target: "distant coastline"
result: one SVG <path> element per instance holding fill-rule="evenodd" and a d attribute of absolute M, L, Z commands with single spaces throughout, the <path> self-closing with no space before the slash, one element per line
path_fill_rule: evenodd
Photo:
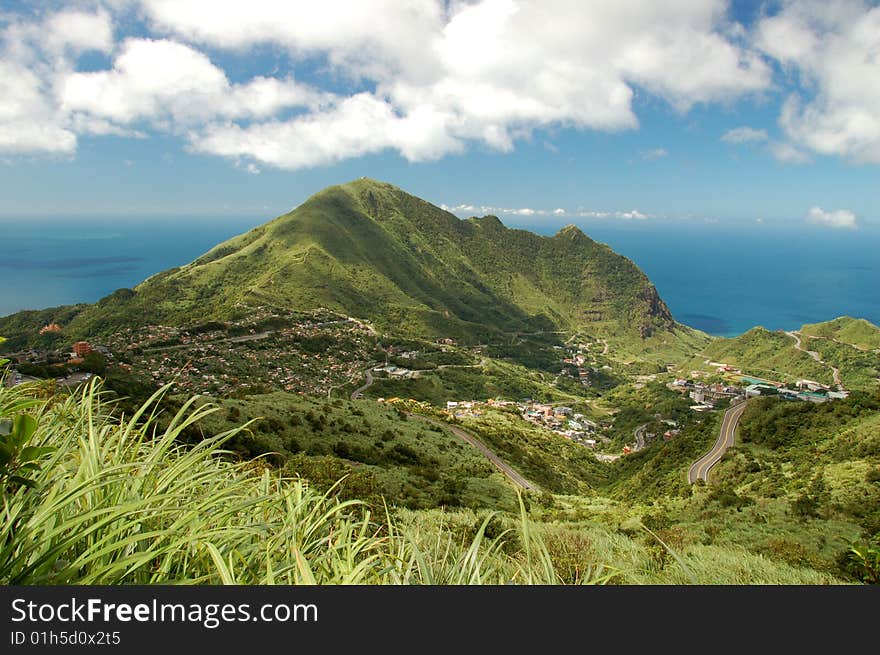
<path fill-rule="evenodd" d="M 655 284 L 677 320 L 717 336 L 733 336 L 760 324 L 768 329 L 796 329 L 803 324 L 829 320 L 845 314 L 880 324 L 880 303 L 875 292 L 880 286 L 880 230 L 834 231 L 798 226 L 724 226 L 711 224 L 595 221 L 580 224 L 587 234 L 633 260 Z M 266 217 L 242 217 L 213 221 L 197 220 L 55 221 L 4 220 L 4 252 L 0 260 L 0 273 L 5 281 L 0 290 L 0 317 L 21 310 L 95 301 L 118 288 L 134 286 L 156 272 L 189 262 L 222 241 L 262 223 Z M 554 224 L 518 224 L 506 221 L 508 225 L 550 235 L 560 227 Z"/>

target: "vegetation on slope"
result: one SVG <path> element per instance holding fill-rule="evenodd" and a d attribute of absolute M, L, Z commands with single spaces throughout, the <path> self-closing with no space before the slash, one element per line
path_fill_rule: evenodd
<path fill-rule="evenodd" d="M 864 350 L 873 350 L 880 349 L 880 328 L 863 319 L 844 316 L 826 322 L 804 325 L 800 331 L 803 335 L 826 338 L 853 345 Z"/>
<path fill-rule="evenodd" d="M 111 416 L 97 385 L 86 386 L 75 396 L 38 399 L 39 386 L 23 385 L 14 389 L 0 388 L 0 432 L 7 447 L 23 422 L 34 428 L 3 463 L 27 477 L 27 484 L 0 475 L 4 519 L 0 533 L 0 581 L 4 584 L 152 584 L 157 583 L 318 584 L 337 583 L 380 584 L 620 583 L 799 584 L 834 583 L 835 576 L 747 552 L 742 548 L 683 543 L 676 553 L 636 524 L 610 525 L 588 521 L 569 526 L 552 517 L 553 508 L 528 510 L 522 505 L 518 516 L 463 510 L 393 511 L 388 516 L 374 517 L 363 504 L 319 492 L 302 479 L 282 477 L 258 460 L 239 461 L 223 448 L 245 425 L 185 447 L 179 443 L 183 431 L 217 412 L 217 408 L 186 403 L 166 427 L 158 428 L 154 414 L 156 398 L 127 420 Z M 16 465 L 25 448 L 41 447 L 28 471 Z"/>
<path fill-rule="evenodd" d="M 831 385 L 833 381 L 831 369 L 816 361 L 806 353 L 795 348 L 795 340 L 781 331 L 769 331 L 761 327 L 756 327 L 734 338 L 726 339 L 718 339 L 705 348 L 703 356 L 715 362 L 730 364 L 740 368 L 746 373 L 775 380 L 792 382 L 804 378 Z"/>
<path fill-rule="evenodd" d="M 447 532 L 427 536 L 390 517 L 375 519 L 363 504 L 316 491 L 304 479 L 280 477 L 258 460 L 238 462 L 226 455 L 223 446 L 242 426 L 186 448 L 176 442 L 181 432 L 216 410 L 187 403 L 164 430 L 157 430 L 151 411 L 155 398 L 137 415 L 122 421 L 108 415 L 98 388 L 92 385 L 76 396 L 34 402 L 29 395 L 35 388 L 0 389 L 0 415 L 3 421 L 27 415 L 35 429 L 13 454 L 22 455 L 25 448 L 44 447 L 35 469 L 28 471 L 27 485 L 1 475 L 3 520 L 0 530 L 0 584 L 152 584 L 156 583 L 311 584 L 557 583 L 558 579 L 543 544 L 531 535 L 523 514 L 515 547 L 507 547 L 508 533 L 485 536 L 490 515 L 484 515 L 466 542 Z"/>
<path fill-rule="evenodd" d="M 838 368 L 841 380 L 847 389 L 872 390 L 876 387 L 880 373 L 880 354 L 871 348 L 880 329 L 866 321 L 843 317 L 832 321 L 804 326 L 800 332 L 802 350 L 797 348 L 795 339 L 782 331 L 769 331 L 758 326 L 734 338 L 715 340 L 702 351 L 702 360 L 694 359 L 689 365 L 700 368 L 706 360 L 733 365 L 742 369 L 745 373 L 775 380 L 792 382 L 803 378 L 834 386 L 833 366 Z M 816 351 L 822 361 L 818 361 L 804 350 Z"/>
<path fill-rule="evenodd" d="M 67 338 L 96 337 L 127 327 L 150 324 L 184 325 L 189 323 L 242 318 L 249 306 L 263 305 L 287 310 L 310 310 L 318 307 L 372 321 L 380 329 L 429 338 L 449 337 L 472 343 L 490 340 L 506 333 L 530 333 L 584 328 L 618 341 L 629 351 L 645 351 L 660 359 L 695 349 L 709 339 L 703 334 L 674 322 L 667 308 L 646 276 L 630 261 L 569 225 L 552 238 L 504 227 L 495 216 L 464 221 L 389 184 L 363 179 L 320 191 L 290 213 L 220 245 L 188 265 L 158 273 L 131 290 L 121 290 L 84 309 L 58 309 Z M 21 329 L 34 330 L 36 317 L 0 319 L 0 330 L 22 341 Z"/>
<path fill-rule="evenodd" d="M 334 497 L 364 500 L 375 510 L 381 510 L 385 498 L 393 498 L 396 505 L 412 508 L 447 506 L 487 507 L 512 511 L 516 509 L 516 495 L 498 471 L 478 452 L 447 431 L 437 426 L 409 419 L 402 411 L 374 402 L 311 398 L 280 392 L 218 401 L 219 411 L 201 422 L 201 431 L 208 434 L 230 429 L 247 421 L 248 428 L 239 432 L 226 445 L 245 459 L 264 455 L 280 470 L 303 475 L 323 491 L 334 487 Z M 201 440 L 202 434 L 190 432 L 186 436 L 194 441 Z"/>

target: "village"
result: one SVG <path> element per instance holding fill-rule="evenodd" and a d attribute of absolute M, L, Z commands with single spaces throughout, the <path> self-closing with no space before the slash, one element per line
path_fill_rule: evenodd
<path fill-rule="evenodd" d="M 101 345 L 80 341 L 74 344 L 73 351 L 32 349 L 9 356 L 17 370 L 38 370 L 45 378 L 51 372 L 59 383 L 74 384 L 89 378 L 80 370 L 86 358 L 93 353 L 101 355 L 101 365 L 110 374 L 123 372 L 138 381 L 156 387 L 171 381 L 179 392 L 224 396 L 242 389 L 280 389 L 305 395 L 324 394 L 359 377 L 374 356 L 375 342 L 373 329 L 357 320 L 320 311 L 306 315 L 277 312 L 265 307 L 248 308 L 248 318 L 225 323 L 213 322 L 189 328 L 155 325 L 135 329 L 127 328 L 113 334 Z M 40 333 L 61 333 L 62 326 L 50 323 Z M 9 378 L 13 384 L 34 379 L 17 373 Z"/>
<path fill-rule="evenodd" d="M 582 414 L 574 412 L 571 407 L 541 403 L 528 399 L 513 401 L 489 399 L 485 401 L 447 401 L 446 410 L 448 414 L 457 418 L 479 416 L 486 410 L 493 409 L 514 408 L 524 420 L 588 447 L 595 447 L 600 440 L 608 441 L 606 437 L 598 436 L 599 425 Z"/>
<path fill-rule="evenodd" d="M 436 339 L 432 354 L 405 346 L 381 345 L 373 328 L 356 319 L 321 310 L 309 313 L 280 312 L 266 307 L 241 307 L 247 318 L 226 322 L 215 321 L 187 328 L 157 325 L 119 330 L 100 345 L 82 341 L 74 343 L 71 351 L 31 350 L 11 356 L 18 370 L 6 380 L 12 385 L 37 378 L 22 375 L 22 371 L 42 372 L 42 377 L 57 375 L 56 382 L 72 387 L 105 370 L 121 372 L 153 388 L 172 381 L 177 392 L 221 396 L 279 390 L 306 395 L 329 395 L 333 390 L 361 379 L 365 370 L 394 380 L 418 377 L 421 370 L 438 370 L 449 366 L 471 368 L 483 365 L 468 363 L 426 363 L 426 354 L 454 359 L 463 356 L 453 339 Z M 791 384 L 744 375 L 742 371 L 725 363 L 705 362 L 715 370 L 691 370 L 688 377 L 677 377 L 665 385 L 669 389 L 686 395 L 694 402 L 689 408 L 695 412 L 708 412 L 733 399 L 772 395 L 780 399 L 819 402 L 847 397 L 845 389 L 835 390 L 812 380 L 799 380 Z M 611 441 L 606 434 L 610 422 L 600 423 L 564 404 L 539 402 L 527 397 L 519 400 L 447 400 L 445 410 L 452 417 L 479 416 L 491 408 L 515 412 L 525 421 L 591 449 Z M 603 359 L 609 344 L 603 340 L 560 347 L 561 376 L 576 376 L 584 388 L 591 387 L 593 379 L 612 368 Z M 635 443 L 625 445 L 621 454 L 596 453 L 597 458 L 607 462 L 641 449 L 659 437 L 669 441 L 679 433 L 677 422 L 657 417 L 669 425 L 659 432 L 646 430 L 644 425 L 635 430 Z M 634 389 L 673 375 L 670 366 L 666 373 L 629 376 Z M 63 328 L 52 322 L 40 331 L 56 336 Z M 483 349 L 478 346 L 469 356 L 482 355 Z"/>
<path fill-rule="evenodd" d="M 720 401 L 736 397 L 745 398 L 764 396 L 774 396 L 783 400 L 819 403 L 848 397 L 849 393 L 840 384 L 836 390 L 827 385 L 809 379 L 799 379 L 791 383 L 754 377 L 731 365 L 717 362 L 706 362 L 715 368 L 714 373 L 700 370 L 691 370 L 689 378 L 677 378 L 666 386 L 671 389 L 686 394 L 696 403 L 690 409 L 699 412 L 708 411 L 715 408 Z M 725 381 L 703 381 L 705 378 L 719 378 Z"/>
<path fill-rule="evenodd" d="M 706 362 L 715 367 L 715 371 L 691 370 L 689 378 L 676 378 L 665 385 L 669 389 L 686 395 L 695 402 L 689 408 L 695 412 L 707 412 L 733 400 L 772 395 L 782 400 L 818 403 L 845 398 L 850 394 L 841 387 L 835 390 L 816 381 L 801 379 L 792 384 L 747 376 L 741 370 L 724 363 Z M 602 425 L 565 405 L 542 403 L 526 398 L 519 401 L 491 399 L 486 400 L 446 401 L 446 413 L 457 418 L 481 416 L 486 410 L 501 409 L 515 410 L 524 420 L 593 450 L 601 443 L 607 443 L 611 440 L 603 434 L 609 425 Z M 608 462 L 643 449 L 651 442 L 659 438 L 668 441 L 680 434 L 679 424 L 674 420 L 659 418 L 658 423 L 666 426 L 658 432 L 646 431 L 646 425 L 639 426 L 634 432 L 635 442 L 623 446 L 621 453 L 595 453 L 597 459 Z M 597 368 L 588 364 L 588 345 L 579 344 L 568 349 L 561 364 L 577 367 L 577 375 L 584 387 L 589 387 L 591 374 L 598 372 Z M 634 376 L 633 387 L 639 388 L 658 379 L 658 374 Z M 709 380 L 721 376 L 725 381 Z M 564 367 L 560 374 L 570 374 Z"/>

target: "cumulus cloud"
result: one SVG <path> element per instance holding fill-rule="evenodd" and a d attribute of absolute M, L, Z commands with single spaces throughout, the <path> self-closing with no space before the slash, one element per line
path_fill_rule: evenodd
<path fill-rule="evenodd" d="M 652 217 L 638 210 L 597 211 L 593 210 L 580 210 L 571 212 L 562 208 L 548 209 L 540 209 L 525 207 L 517 208 L 482 205 L 476 205 L 464 203 L 452 206 L 441 204 L 441 208 L 454 214 L 471 216 L 476 215 L 537 216 L 569 216 L 582 218 L 636 220 L 645 220 Z"/>
<path fill-rule="evenodd" d="M 67 10 L 48 15 L 42 19 L 24 20 L 5 14 L 0 21 L 0 152 L 12 154 L 44 153 L 69 155 L 75 152 L 77 145 L 77 135 L 68 115 L 59 107 L 55 93 L 55 85 L 58 78 L 71 68 L 73 59 L 80 54 L 92 50 L 107 52 L 113 45 L 113 28 L 110 16 L 104 10 L 94 13 Z"/>
<path fill-rule="evenodd" d="M 107 53 L 112 49 L 114 41 L 112 20 L 107 12 L 102 10 L 95 13 L 73 10 L 63 10 L 46 17 L 38 36 L 44 46 L 56 53 L 66 51 L 73 53 L 79 53 L 94 50 Z"/>
<path fill-rule="evenodd" d="M 789 143 L 785 142 L 772 142 L 769 146 L 770 153 L 780 162 L 794 164 L 802 164 L 809 163 L 811 159 L 808 154 Z"/>
<path fill-rule="evenodd" d="M 15 154 L 38 152 L 62 154 L 69 154 L 75 151 L 77 142 L 76 134 L 65 128 L 63 118 L 52 105 L 43 82 L 35 73 L 13 62 L 0 60 L 0 152 Z"/>
<path fill-rule="evenodd" d="M 241 52 L 256 44 L 270 44 L 285 48 L 298 57 L 325 55 L 330 63 L 347 74 L 378 78 L 402 73 L 419 76 L 435 65 L 431 51 L 432 40 L 445 24 L 444 4 L 433 0 L 324 0 L 320 3 L 283 0 L 250 0 L 245 3 L 238 0 L 141 0 L 140 4 L 156 30 L 193 42 Z"/>
<path fill-rule="evenodd" d="M 291 80 L 257 77 L 245 84 L 231 84 L 223 71 L 212 63 L 206 55 L 188 46 L 170 40 L 126 39 L 122 45 L 111 70 L 69 74 L 60 81 L 60 96 L 63 109 L 123 125 L 142 120 L 158 123 L 170 119 L 180 124 L 219 118 L 268 117 L 287 107 L 316 106 L 328 96 Z"/>
<path fill-rule="evenodd" d="M 757 47 L 780 62 L 790 74 L 800 79 L 800 90 L 790 94 L 784 104 L 779 123 L 793 142 L 821 154 L 843 156 L 858 162 L 880 163 L 880 85 L 875 81 L 880 80 L 880 7 L 868 5 L 860 0 L 836 0 L 832 2 L 787 2 L 779 13 L 759 22 L 755 37 Z"/>
<path fill-rule="evenodd" d="M 530 216 L 544 216 L 553 214 L 557 215 L 558 210 L 535 209 L 526 207 L 520 208 L 508 208 L 483 205 L 477 206 L 469 204 L 462 204 L 450 206 L 441 203 L 440 207 L 446 211 L 461 215 L 473 215 L 477 214 L 488 215 Z"/>
<path fill-rule="evenodd" d="M 808 211 L 807 218 L 807 222 L 834 228 L 855 229 L 858 227 L 858 220 L 856 216 L 852 211 L 843 209 L 839 210 L 826 212 L 819 207 L 813 207 Z"/>
<path fill-rule="evenodd" d="M 742 126 L 728 131 L 721 137 L 722 141 L 735 144 L 762 142 L 768 140 L 768 135 L 765 129 L 757 129 L 746 126 Z"/>
<path fill-rule="evenodd" d="M 652 217 L 638 210 L 620 211 L 608 211 L 582 210 L 575 213 L 576 216 L 584 218 L 607 219 L 640 220 L 645 220 Z"/>
<path fill-rule="evenodd" d="M 765 131 L 744 126 L 728 131 L 721 139 L 733 143 L 766 142 L 773 155 L 786 162 L 807 161 L 809 152 L 839 155 L 865 162 L 880 162 L 880 85 L 864 82 L 880 78 L 880 9 L 856 0 L 786 3 L 760 20 L 751 32 L 733 21 L 727 0 L 580 2 L 572 0 L 325 0 L 319 4 L 276 0 L 97 0 L 77 5 L 97 10 L 44 10 L 27 19 L 7 12 L 0 23 L 0 152 L 75 153 L 78 135 L 123 135 L 141 137 L 154 132 L 183 135 L 190 149 L 254 165 L 298 169 L 389 150 L 415 162 L 434 159 L 478 145 L 504 152 L 542 128 L 617 131 L 639 127 L 632 100 L 640 93 L 660 98 L 681 114 L 701 103 L 727 103 L 772 88 L 771 60 L 777 60 L 795 88 L 781 110 L 780 123 L 787 141 L 770 144 Z M 242 57 L 263 45 L 286 51 L 292 70 L 234 80 L 215 62 Z M 102 52 L 110 63 L 102 69 L 79 69 L 80 55 L 90 51 Z M 646 161 L 667 155 L 664 148 L 641 152 Z M 132 26 L 138 19 L 137 34 L 118 35 L 118 25 Z M 311 85 L 300 82 L 300 65 L 312 71 Z"/>
<path fill-rule="evenodd" d="M 371 88 L 303 116 L 246 125 L 234 122 L 212 125 L 193 135 L 193 149 L 290 168 L 318 165 L 391 148 L 414 162 L 464 150 L 473 141 L 506 152 L 536 128 L 555 125 L 584 129 L 615 130 L 636 128 L 638 122 L 631 105 L 636 84 L 663 98 L 681 112 L 700 102 L 722 101 L 767 88 L 771 72 L 761 58 L 730 39 L 724 2 L 628 3 L 592 3 L 497 0 L 449 4 L 428 0 L 362 2 L 334 0 L 307 7 L 283 1 L 256 0 L 247 4 L 203 0 L 144 0 L 143 7 L 155 28 L 171 36 L 234 51 L 263 43 L 285 48 L 295 57 L 322 57 L 341 75 L 369 81 Z M 320 129 L 329 143 L 317 144 L 312 135 Z M 353 107 L 365 110 L 358 130 Z"/>

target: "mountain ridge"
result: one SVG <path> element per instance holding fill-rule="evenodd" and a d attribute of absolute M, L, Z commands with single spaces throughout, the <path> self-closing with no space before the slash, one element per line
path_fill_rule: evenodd
<path fill-rule="evenodd" d="M 86 337 L 129 326 L 156 323 L 179 325 L 206 320 L 228 320 L 257 305 L 299 310 L 321 307 L 374 322 L 379 327 L 425 338 L 450 337 L 474 343 L 505 333 L 549 331 L 585 332 L 610 338 L 626 350 L 636 352 L 687 350 L 708 340 L 708 336 L 676 322 L 651 281 L 634 263 L 569 224 L 550 237 L 507 227 L 495 215 L 462 219 L 389 183 L 363 178 L 321 190 L 289 212 L 215 246 L 190 263 L 155 274 L 129 290 L 120 290 L 76 312 L 65 327 L 71 336 Z"/>

